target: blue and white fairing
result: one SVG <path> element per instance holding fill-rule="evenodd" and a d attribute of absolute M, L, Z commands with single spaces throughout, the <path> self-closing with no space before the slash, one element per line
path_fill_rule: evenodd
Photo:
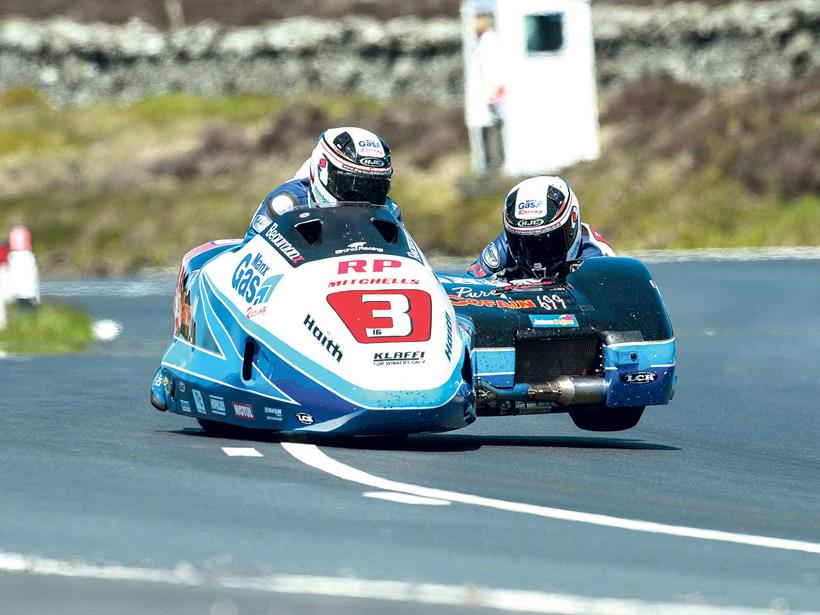
<path fill-rule="evenodd" d="M 465 351 L 453 308 L 437 279 L 402 226 L 383 207 L 347 205 L 336 209 L 315 209 L 289 212 L 245 244 L 205 245 L 185 258 L 178 289 L 175 334 L 151 388 L 157 404 L 175 413 L 247 427 L 287 431 L 315 431 L 345 434 L 385 434 L 452 430 L 473 422 L 475 413 L 469 370 L 463 375 Z"/>

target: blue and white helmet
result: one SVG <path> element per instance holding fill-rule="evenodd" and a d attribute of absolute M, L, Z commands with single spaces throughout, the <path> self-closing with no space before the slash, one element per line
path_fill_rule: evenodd
<path fill-rule="evenodd" d="M 391 186 L 392 169 L 390 149 L 386 142 L 372 132 L 357 127 L 342 127 L 329 129 L 322 133 L 313 150 L 310 161 L 309 176 L 312 195 L 319 207 L 333 207 L 344 201 L 366 202 L 380 205 L 385 203 Z"/>
<path fill-rule="evenodd" d="M 557 264 L 578 258 L 582 238 L 579 203 L 575 195 L 565 180 L 552 176 L 539 176 L 524 180 L 512 188 L 505 199 L 503 218 L 505 233 L 511 254 L 520 268 L 529 274 L 538 276 L 553 269 Z"/>

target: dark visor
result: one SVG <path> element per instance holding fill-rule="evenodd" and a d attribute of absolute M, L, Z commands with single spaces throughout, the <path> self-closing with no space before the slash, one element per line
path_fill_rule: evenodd
<path fill-rule="evenodd" d="M 390 177 L 367 177 L 342 171 L 337 168 L 332 168 L 328 175 L 328 189 L 339 201 L 361 201 L 381 205 L 385 204 L 391 183 Z"/>
<path fill-rule="evenodd" d="M 532 269 L 533 265 L 538 264 L 548 269 L 556 264 L 565 260 L 568 251 L 572 244 L 572 237 L 568 236 L 572 229 L 570 225 L 565 226 L 549 233 L 531 236 L 506 233 L 511 252 L 519 265 Z"/>

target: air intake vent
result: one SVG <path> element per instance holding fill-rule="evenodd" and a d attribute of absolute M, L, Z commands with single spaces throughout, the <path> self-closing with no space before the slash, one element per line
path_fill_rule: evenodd
<path fill-rule="evenodd" d="M 315 245 L 321 243 L 322 227 L 322 221 L 318 219 L 311 220 L 299 223 L 294 226 L 295 230 L 297 230 L 309 245 Z"/>
<path fill-rule="evenodd" d="M 559 376 L 583 376 L 600 375 L 602 362 L 600 351 L 600 344 L 597 338 L 591 337 L 565 339 L 519 339 L 516 343 L 515 366 L 515 383 L 539 383 L 553 380 Z"/>
<path fill-rule="evenodd" d="M 396 223 L 380 219 L 373 218 L 371 221 L 374 226 L 379 232 L 388 244 L 394 244 L 398 241 L 399 231 L 398 226 Z"/>

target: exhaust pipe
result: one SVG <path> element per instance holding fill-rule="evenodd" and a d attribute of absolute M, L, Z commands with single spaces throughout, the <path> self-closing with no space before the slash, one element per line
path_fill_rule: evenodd
<path fill-rule="evenodd" d="M 563 406 L 576 405 L 604 404 L 608 388 L 606 381 L 599 377 L 571 376 L 561 376 L 554 380 L 532 385 L 520 384 L 508 389 L 499 389 L 480 379 L 477 380 L 476 392 L 479 405 L 493 406 L 506 402 L 546 402 Z"/>

